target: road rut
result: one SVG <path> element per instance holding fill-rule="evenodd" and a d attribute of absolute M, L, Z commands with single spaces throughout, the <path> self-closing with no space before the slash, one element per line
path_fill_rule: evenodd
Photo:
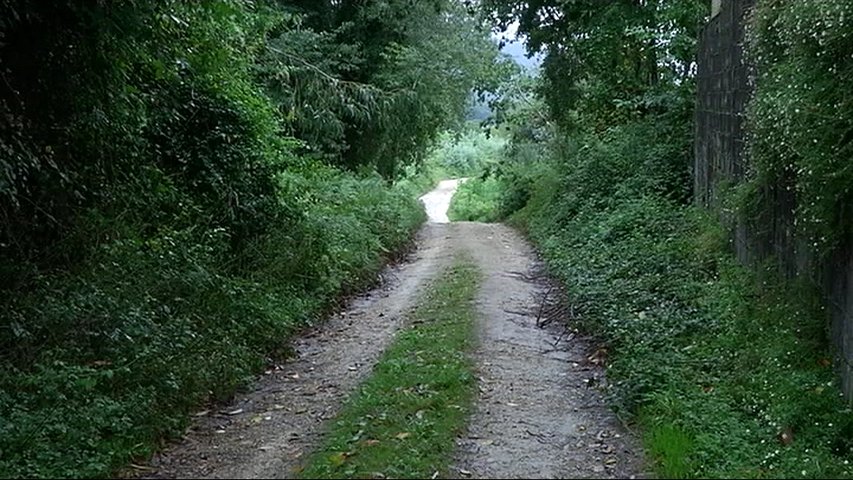
<path fill-rule="evenodd" d="M 421 198 L 431 219 L 416 236 L 417 248 L 407 261 L 384 270 L 382 286 L 353 300 L 347 309 L 293 341 L 295 358 L 269 370 L 257 380 L 252 391 L 237 396 L 233 402 L 212 412 L 200 412 L 182 440 L 166 448 L 133 476 L 158 478 L 291 478 L 297 474 L 302 461 L 321 441 L 325 423 L 335 416 L 344 400 L 366 376 L 404 322 L 421 289 L 447 266 L 455 255 L 463 253 L 474 259 L 485 276 L 475 304 L 479 313 L 477 347 L 474 355 L 480 392 L 466 435 L 458 439 L 458 450 L 448 475 L 482 478 L 625 478 L 641 474 L 642 462 L 636 440 L 626 431 L 607 407 L 595 385 L 602 384 L 603 370 L 587 361 L 591 346 L 579 338 L 557 342 L 561 332 L 536 326 L 537 308 L 549 284 L 534 251 L 518 233 L 504 225 L 467 222 L 448 223 L 446 210 L 459 181 L 443 181 L 436 190 Z"/>

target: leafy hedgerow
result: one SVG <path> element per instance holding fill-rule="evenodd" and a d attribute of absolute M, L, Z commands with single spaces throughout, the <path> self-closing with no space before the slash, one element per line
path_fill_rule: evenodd
<path fill-rule="evenodd" d="M 164 437 L 180 432 L 189 409 L 203 401 L 228 396 L 263 364 L 267 355 L 283 355 L 288 338 L 345 294 L 373 280 L 384 259 L 406 243 L 425 216 L 415 197 L 434 179 L 417 168 L 440 132 L 461 121 L 472 89 L 493 87 L 508 71 L 482 22 L 457 1 L 415 2 L 399 0 L 353 4 L 331 1 L 215 0 L 200 2 L 179 0 L 102 2 L 60 0 L 48 2 L 0 1 L 0 259 L 0 477 L 104 477 L 135 457 L 146 457 Z"/>
<path fill-rule="evenodd" d="M 326 167 L 316 167 L 305 173 L 289 173 L 282 189 L 298 188 L 305 197 L 301 223 L 279 225 L 253 246 L 248 275 L 229 272 L 220 254 L 229 243 L 222 231 L 199 236 L 190 231 L 175 232 L 144 241 L 125 240 L 104 246 L 87 270 L 52 279 L 36 291 L 5 304 L 5 318 L 22 319 L 15 329 L 16 348 L 5 352 L 0 384 L 0 468 L 1 476 L 60 477 L 100 477 L 132 459 L 149 455 L 160 437 L 179 433 L 186 423 L 188 410 L 203 402 L 224 398 L 253 376 L 270 352 L 282 353 L 287 339 L 330 306 L 342 292 L 359 288 L 372 281 L 386 256 L 405 245 L 425 214 L 410 191 L 388 187 L 380 178 L 361 178 Z"/>
<path fill-rule="evenodd" d="M 673 164 L 687 151 L 685 137 L 667 139 L 652 119 L 645 124 L 629 125 L 611 130 L 606 137 L 581 139 L 577 145 L 586 145 L 563 157 L 553 152 L 547 161 L 514 166 L 533 178 L 532 182 L 513 181 L 517 176 L 498 178 L 504 197 L 515 195 L 512 188 L 528 188 L 529 201 L 509 219 L 526 230 L 540 249 L 551 273 L 562 281 L 582 327 L 598 335 L 610 351 L 608 374 L 615 407 L 642 425 L 647 449 L 660 474 L 666 477 L 779 477 L 818 478 L 851 476 L 853 414 L 842 398 L 826 338 L 827 315 L 814 286 L 805 281 L 783 280 L 770 263 L 754 272 L 739 265 L 728 250 L 728 235 L 711 214 L 681 202 L 663 185 L 671 185 L 664 168 L 631 169 L 633 165 Z"/>

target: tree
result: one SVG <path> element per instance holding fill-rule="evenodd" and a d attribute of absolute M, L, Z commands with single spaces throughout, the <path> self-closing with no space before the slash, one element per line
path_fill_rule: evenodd
<path fill-rule="evenodd" d="M 654 110 L 661 110 L 689 97 L 692 83 L 687 80 L 693 75 L 696 33 L 707 8 L 700 0 L 617 0 L 606 2 L 591 0 L 566 1 L 554 0 L 517 1 L 513 0 L 483 0 L 482 6 L 496 24 L 505 27 L 514 21 L 519 23 L 519 32 L 528 38 L 528 48 L 533 52 L 543 51 L 547 54 L 543 64 L 544 83 L 540 93 L 547 102 L 556 121 L 566 129 L 577 128 L 579 119 L 587 126 L 600 130 Z M 571 111 L 578 111 L 583 114 L 579 118 Z"/>
<path fill-rule="evenodd" d="M 280 30 L 271 40 L 261 68 L 262 74 L 286 118 L 292 134 L 305 141 L 313 153 L 334 163 L 352 168 L 367 165 L 378 168 L 383 175 L 392 179 L 399 165 L 419 161 L 437 134 L 449 124 L 461 120 L 468 103 L 471 91 L 494 89 L 510 70 L 510 63 L 500 58 L 497 46 L 490 38 L 482 20 L 453 0 L 418 2 L 407 0 L 376 0 L 365 2 L 285 2 L 296 15 L 287 19 L 291 26 Z"/>

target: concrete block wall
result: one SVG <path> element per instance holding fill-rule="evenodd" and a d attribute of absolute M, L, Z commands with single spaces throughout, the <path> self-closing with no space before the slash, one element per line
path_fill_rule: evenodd
<path fill-rule="evenodd" d="M 829 259 L 817 261 L 806 243 L 795 237 L 793 223 L 796 200 L 793 191 L 783 184 L 771 186 L 763 193 L 768 202 L 760 216 L 745 223 L 720 210 L 720 193 L 723 185 L 736 183 L 742 179 L 748 167 L 744 127 L 744 114 L 751 92 L 753 71 L 744 59 L 744 33 L 749 13 L 756 0 L 723 0 L 713 3 L 714 14 L 701 32 L 697 57 L 697 101 L 695 113 L 695 134 L 693 175 L 695 200 L 697 204 L 719 211 L 722 220 L 730 226 L 734 253 L 743 264 L 752 265 L 771 256 L 778 260 L 783 272 L 789 276 L 806 275 L 819 284 L 824 293 L 831 320 L 829 333 L 837 352 L 837 364 L 845 395 L 853 402 L 853 237 Z"/>

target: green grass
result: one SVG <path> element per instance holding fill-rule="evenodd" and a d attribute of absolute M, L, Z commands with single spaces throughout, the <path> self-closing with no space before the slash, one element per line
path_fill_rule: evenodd
<path fill-rule="evenodd" d="M 451 221 L 469 221 L 492 222 L 499 220 L 501 188 L 496 178 L 489 176 L 484 178 L 479 177 L 471 179 L 461 184 L 452 199 L 448 214 Z"/>
<path fill-rule="evenodd" d="M 456 436 L 464 426 L 472 400 L 474 384 L 470 361 L 466 353 L 471 344 L 475 314 L 472 302 L 478 285 L 479 273 L 468 260 L 457 259 L 455 263 L 424 295 L 409 319 L 410 326 L 401 332 L 374 368 L 372 375 L 348 401 L 333 424 L 322 447 L 310 457 L 300 476 L 307 478 L 430 478 L 436 471 L 443 473 L 451 457 Z"/>
<path fill-rule="evenodd" d="M 652 427 L 646 431 L 643 439 L 646 450 L 654 461 L 660 477 L 678 479 L 687 478 L 690 471 L 689 457 L 692 446 L 692 438 L 676 425 L 666 424 Z"/>

